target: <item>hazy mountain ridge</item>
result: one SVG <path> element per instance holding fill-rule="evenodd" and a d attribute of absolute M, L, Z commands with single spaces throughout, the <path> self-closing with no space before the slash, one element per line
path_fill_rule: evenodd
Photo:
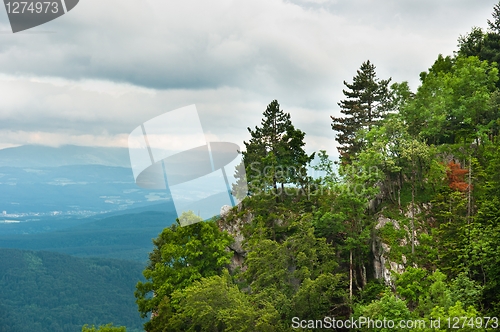
<path fill-rule="evenodd" d="M 109 322 L 127 326 L 127 331 L 136 332 L 142 324 L 133 295 L 137 281 L 142 278 L 141 273 L 153 248 L 152 239 L 173 223 L 177 216 L 168 190 L 144 190 L 136 185 L 129 163 L 127 149 L 65 146 L 58 148 L 35 146 L 25 146 L 0 150 L 0 248 L 0 331 L 17 332 L 33 331 L 42 332 L 48 331 L 55 332 L 80 331 L 83 324 L 104 324 Z"/>
<path fill-rule="evenodd" d="M 0 151 L 0 167 L 4 166 L 11 167 L 55 167 L 73 165 L 97 165 L 126 167 L 130 168 L 130 160 L 127 148 L 103 147 L 90 147 L 84 146 L 66 145 L 58 147 L 53 147 L 37 145 L 26 145 L 22 146 L 2 149 Z"/>
<path fill-rule="evenodd" d="M 0 216 L 0 237 L 18 234 L 24 235 L 51 232 L 70 228 L 76 226 L 111 217 L 132 214 L 137 214 L 145 212 L 157 212 L 166 213 L 173 212 L 174 207 L 170 204 L 166 203 L 159 203 L 161 204 L 156 204 L 137 207 L 124 210 L 118 210 L 105 213 L 96 214 L 88 217 L 75 216 L 53 215 L 38 216 L 38 220 L 34 222 L 2 223 L 2 220 Z"/>
<path fill-rule="evenodd" d="M 98 213 L 103 213 L 165 202 L 167 205 L 170 195 L 167 190 L 144 190 L 136 185 L 131 170 L 123 167 L 96 165 L 71 165 L 55 167 L 0 167 L 0 220 L 4 219 L 1 214 L 6 210 L 7 218 L 26 220 L 27 216 L 35 217 L 38 212 L 40 216 L 55 215 L 73 215 L 84 217 Z"/>
<path fill-rule="evenodd" d="M 152 239 L 157 237 L 162 230 L 175 222 L 176 215 L 173 211 L 167 212 L 146 212 L 113 216 L 96 221 L 92 218 L 84 219 L 85 223 L 80 220 L 67 221 L 72 225 L 66 228 L 37 234 L 13 234 L 0 236 L 1 247 L 28 250 L 38 250 L 51 251 L 83 257 L 101 257 L 133 260 L 143 262 L 147 261 L 149 252 L 153 249 Z"/>

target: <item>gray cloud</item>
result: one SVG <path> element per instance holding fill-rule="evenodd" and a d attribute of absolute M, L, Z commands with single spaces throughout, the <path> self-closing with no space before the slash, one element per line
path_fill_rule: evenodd
<path fill-rule="evenodd" d="M 297 126 L 308 133 L 307 140 L 310 149 L 328 146 L 331 153 L 335 152 L 329 116 L 339 113 L 337 103 L 342 97 L 342 80 L 350 81 L 362 62 L 369 59 L 376 65 L 380 78 L 393 77 L 394 81 L 408 80 L 414 90 L 418 84 L 418 74 L 430 66 L 439 53 L 450 54 L 455 50 L 457 37 L 469 31 L 473 25 L 485 26 L 495 1 L 482 2 L 461 0 L 425 1 L 367 0 L 342 1 L 314 0 L 258 0 L 250 2 L 215 1 L 207 2 L 193 0 L 181 2 L 114 0 L 85 0 L 63 17 L 36 28 L 16 34 L 0 33 L 0 88 L 3 93 L 0 99 L 0 145 L 19 144 L 35 141 L 54 144 L 70 141 L 74 144 L 120 145 L 127 134 L 139 124 L 161 113 L 193 103 L 197 104 L 206 132 L 221 139 L 242 141 L 249 138 L 245 127 L 259 125 L 262 112 L 271 100 L 278 99 L 285 110 L 290 112 Z M 5 12 L 0 10 L 0 31 L 10 30 Z"/>

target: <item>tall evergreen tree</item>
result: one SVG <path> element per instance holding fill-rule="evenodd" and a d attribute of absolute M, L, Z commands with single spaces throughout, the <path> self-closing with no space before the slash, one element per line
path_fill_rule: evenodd
<path fill-rule="evenodd" d="M 500 0 L 499 3 L 494 6 L 492 15 L 493 17 L 493 21 L 487 20 L 488 25 L 491 31 L 497 34 L 500 34 Z"/>
<path fill-rule="evenodd" d="M 500 0 L 493 8 L 492 16 L 492 20 L 487 19 L 489 30 L 484 36 L 483 42 L 483 46 L 479 55 L 478 55 L 481 60 L 488 60 L 490 63 L 497 62 L 497 69 L 500 62 Z M 500 83 L 497 83 L 497 87 L 500 87 Z"/>
<path fill-rule="evenodd" d="M 281 110 L 278 101 L 274 100 L 269 104 L 264 112 L 260 127 L 256 126 L 254 130 L 248 128 L 251 138 L 248 142 L 244 142 L 246 149 L 243 153 L 243 162 L 245 166 L 249 191 L 254 192 L 265 189 L 271 185 L 276 194 L 278 190 L 277 186 L 279 182 L 282 188 L 287 183 L 300 184 L 302 179 L 305 175 L 305 168 L 308 162 L 311 161 L 315 154 L 308 156 L 303 148 L 305 144 L 303 140 L 305 133 L 294 127 L 291 121 L 290 114 Z M 237 172 L 236 177 L 242 172 Z"/>
<path fill-rule="evenodd" d="M 385 80 L 380 80 L 376 77 L 375 66 L 368 60 L 362 64 L 351 84 L 344 81 L 344 84 L 349 90 L 342 90 L 347 99 L 343 100 L 338 103 L 341 112 L 346 117 L 335 117 L 331 116 L 332 122 L 332 129 L 338 132 L 336 139 L 341 146 L 338 149 L 341 156 L 344 162 L 349 162 L 356 153 L 362 148 L 362 144 L 356 141 L 356 132 L 361 129 L 369 129 L 379 120 L 383 117 L 386 110 L 386 104 L 389 98 L 389 92 L 388 85 L 391 79 Z"/>
<path fill-rule="evenodd" d="M 472 28 L 471 32 L 464 36 L 460 36 L 458 40 L 459 44 L 458 43 L 459 49 L 458 54 L 464 56 L 477 56 L 481 60 L 488 60 L 490 63 L 497 62 L 497 68 L 500 69 L 500 0 L 493 8 L 492 16 L 493 20 L 487 20 L 488 26 L 489 28 L 487 32 L 483 32 L 482 28 L 474 27 Z M 500 88 L 500 80 L 496 84 L 497 88 Z"/>
<path fill-rule="evenodd" d="M 483 47 L 485 35 L 483 31 L 480 27 L 472 26 L 471 32 L 465 35 L 461 35 L 458 40 L 458 45 L 459 49 L 458 54 L 465 57 L 472 56 L 479 56 Z"/>

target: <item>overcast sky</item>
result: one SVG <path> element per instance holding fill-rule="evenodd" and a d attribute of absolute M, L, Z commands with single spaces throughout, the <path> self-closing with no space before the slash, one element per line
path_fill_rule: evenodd
<path fill-rule="evenodd" d="M 369 60 L 377 66 L 377 77 L 409 82 L 412 90 L 416 90 L 420 72 L 430 67 L 439 54 L 450 55 L 456 50 L 457 38 L 475 26 L 486 27 L 496 0 L 261 0 L 244 1 L 218 0 L 207 1 L 195 0 L 173 1 L 153 0 L 82 0 L 74 9 L 58 19 L 26 31 L 12 34 L 5 9 L 0 8 L 0 148 L 25 144 L 109 146 L 126 146 L 129 133 L 142 123 L 166 112 L 195 103 L 208 139 L 234 142 L 240 145 L 250 137 L 246 128 L 258 125 L 266 106 L 276 98 L 285 111 L 291 113 L 294 125 L 306 132 L 307 151 L 325 149 L 331 154 L 336 154 L 334 135 L 329 115 L 339 115 L 338 101 L 342 99 L 343 80 L 350 81 L 363 61 Z"/>

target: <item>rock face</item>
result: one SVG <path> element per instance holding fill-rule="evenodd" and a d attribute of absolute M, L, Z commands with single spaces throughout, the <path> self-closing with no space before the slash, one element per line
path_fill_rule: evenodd
<path fill-rule="evenodd" d="M 379 237 L 375 237 L 372 242 L 372 251 L 374 255 L 374 263 L 373 261 L 375 278 L 384 280 L 385 284 L 394 289 L 395 286 L 391 271 L 399 274 L 403 273 L 405 269 L 404 265 L 390 260 L 388 255 L 391 249 L 389 245 L 383 242 Z M 378 219 L 375 229 L 380 229 L 387 224 L 391 223 L 395 229 L 400 229 L 400 226 L 397 220 L 393 220 L 381 215 Z M 402 258 L 402 262 L 405 263 L 406 259 L 403 254 Z"/>
<path fill-rule="evenodd" d="M 220 212 L 220 216 L 223 218 L 227 217 L 231 210 L 231 206 L 227 205 L 223 205 L 225 206 L 222 206 Z"/>
<path fill-rule="evenodd" d="M 407 259 L 402 253 L 401 259 L 397 258 L 398 262 L 390 259 L 389 254 L 391 250 L 390 245 L 384 243 L 379 237 L 375 237 L 372 242 L 372 251 L 374 255 L 374 271 L 376 279 L 383 279 L 386 285 L 394 288 L 394 281 L 392 276 L 392 272 L 399 274 L 403 273 L 407 264 Z M 409 219 L 413 218 L 413 212 L 415 216 L 414 242 L 415 246 L 419 245 L 417 234 L 426 230 L 419 227 L 419 218 L 425 217 L 428 222 L 433 223 L 434 219 L 429 215 L 432 208 L 431 203 L 421 203 L 415 205 L 414 211 L 409 204 L 403 213 L 405 218 Z M 404 230 L 405 236 L 399 239 L 399 243 L 395 245 L 403 246 L 407 246 L 411 245 L 411 240 L 412 236 L 410 227 L 406 225 L 402 225 L 396 220 L 385 217 L 382 212 L 378 218 L 375 229 L 382 229 L 385 225 L 390 224 L 397 230 Z"/>
<path fill-rule="evenodd" d="M 383 201 L 384 197 L 383 191 L 383 187 L 381 186 L 380 186 L 381 188 L 380 193 L 376 195 L 373 199 L 369 201 L 368 207 L 371 212 L 375 212 L 380 205 Z"/>
<path fill-rule="evenodd" d="M 221 231 L 227 231 L 235 239 L 234 243 L 229 246 L 228 250 L 230 250 L 234 253 L 229 269 L 233 272 L 236 268 L 240 268 L 243 272 L 246 268 L 243 264 L 244 259 L 246 256 L 246 252 L 243 248 L 244 237 L 241 231 L 244 225 L 245 224 L 251 221 L 253 216 L 251 214 L 247 214 L 243 219 L 239 218 L 233 219 L 235 220 L 230 220 L 231 211 L 231 207 L 226 205 L 221 208 L 221 212 L 220 214 L 221 218 L 218 222 L 218 226 Z M 238 210 L 242 208 L 239 205 Z"/>

